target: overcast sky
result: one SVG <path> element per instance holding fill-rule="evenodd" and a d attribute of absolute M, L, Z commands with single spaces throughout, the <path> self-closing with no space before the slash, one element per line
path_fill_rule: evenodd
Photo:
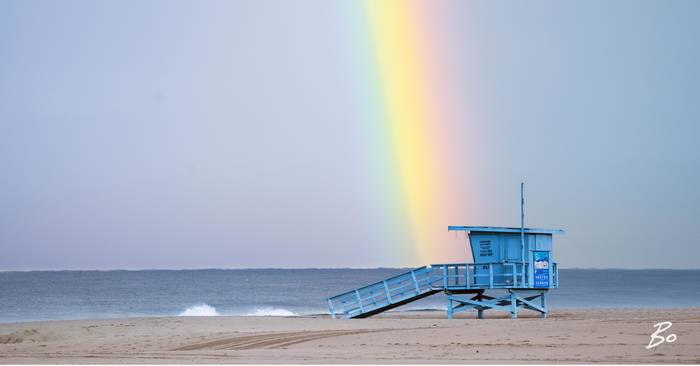
<path fill-rule="evenodd" d="M 379 233 L 366 164 L 366 124 L 358 107 L 357 39 L 352 35 L 362 15 L 350 1 L 12 1 L 0 1 L 0 269 L 210 268 L 215 267 L 368 267 L 405 265 L 376 248 L 389 245 Z M 693 230 L 700 224 L 700 40 L 700 2 L 696 1 L 453 1 L 440 5 L 449 12 L 450 47 L 461 63 L 454 64 L 455 83 L 465 83 L 464 104 L 476 106 L 479 121 L 465 119 L 474 133 L 463 137 L 465 165 L 453 164 L 458 175 L 472 186 L 469 197 L 455 197 L 456 202 L 471 202 L 464 218 L 477 222 L 445 222 L 449 225 L 518 225 L 518 183 L 526 180 L 528 226 L 564 228 L 568 234 L 555 238 L 555 257 L 562 267 L 699 268 L 700 241 Z"/>

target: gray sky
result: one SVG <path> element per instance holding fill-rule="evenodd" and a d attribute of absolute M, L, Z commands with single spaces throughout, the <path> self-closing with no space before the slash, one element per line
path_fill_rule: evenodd
<path fill-rule="evenodd" d="M 367 267 L 404 265 L 384 249 L 399 228 L 377 212 L 376 191 L 367 156 L 370 126 L 364 121 L 357 90 L 363 88 L 357 34 L 361 12 L 349 1 L 65 1 L 2 1 L 0 9 L 0 269 L 268 267 Z M 444 224 L 518 225 L 518 183 L 526 180 L 528 226 L 566 228 L 567 234 L 555 239 L 555 256 L 562 267 L 699 268 L 700 244 L 691 230 L 700 222 L 700 151 L 696 141 L 700 133 L 700 2 L 694 1 L 451 1 L 441 6 L 450 10 L 447 28 L 455 56 L 454 85 L 465 85 L 464 104 L 478 110 L 479 121 L 464 119 L 472 128 L 459 147 L 468 160 L 453 167 L 461 183 L 475 182 L 469 196 L 455 197 L 455 202 L 469 202 L 463 221 Z"/>

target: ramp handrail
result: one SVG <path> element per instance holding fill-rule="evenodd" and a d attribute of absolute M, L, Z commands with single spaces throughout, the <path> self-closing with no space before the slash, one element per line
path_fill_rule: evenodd
<path fill-rule="evenodd" d="M 423 266 L 372 284 L 331 297 L 327 299 L 330 312 L 333 317 L 351 318 L 359 315 L 377 310 L 416 297 L 433 290 L 432 283 L 442 278 L 433 276 L 433 268 Z"/>

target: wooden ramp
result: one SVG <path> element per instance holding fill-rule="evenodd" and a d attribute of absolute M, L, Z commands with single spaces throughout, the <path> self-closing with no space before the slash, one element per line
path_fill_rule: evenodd
<path fill-rule="evenodd" d="M 441 274 L 436 274 L 434 268 L 424 266 L 401 274 L 327 299 L 330 312 L 333 318 L 362 318 L 371 316 L 420 299 L 444 290 L 440 285 L 443 278 Z M 434 287 L 435 282 L 438 286 Z"/>

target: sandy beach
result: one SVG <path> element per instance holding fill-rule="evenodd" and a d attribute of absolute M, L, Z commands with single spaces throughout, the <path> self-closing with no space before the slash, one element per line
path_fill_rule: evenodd
<path fill-rule="evenodd" d="M 334 320 L 324 316 L 310 317 L 181 317 L 33 322 L 0 325 L 0 362 L 5 363 L 516 363 L 520 362 L 553 363 L 601 362 L 606 363 L 634 362 L 653 363 L 700 363 L 700 308 L 652 310 L 554 310 L 546 321 L 525 313 L 521 319 L 511 320 L 504 314 L 490 313 L 482 321 L 467 313 L 456 319 L 447 320 L 444 313 L 439 311 L 398 313 L 357 320 Z M 654 324 L 661 321 L 672 321 L 674 326 L 664 334 L 677 334 L 677 340 L 648 350 L 644 347 L 649 343 Z"/>

